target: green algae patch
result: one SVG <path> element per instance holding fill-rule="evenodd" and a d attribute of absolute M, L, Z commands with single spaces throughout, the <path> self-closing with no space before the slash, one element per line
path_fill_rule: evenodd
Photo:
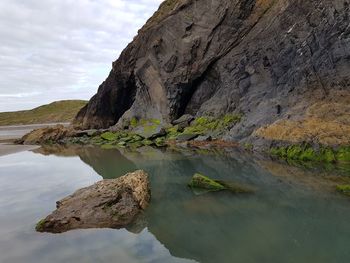
<path fill-rule="evenodd" d="M 189 183 L 188 186 L 192 188 L 193 189 L 195 193 L 199 193 L 200 194 L 213 191 L 219 191 L 226 190 L 236 194 L 241 193 L 251 193 L 256 191 L 253 188 L 239 184 L 235 182 L 219 180 L 212 179 L 208 177 L 198 173 L 197 173 L 195 174 L 194 174 Z"/>
<path fill-rule="evenodd" d="M 270 149 L 270 155 L 278 157 L 289 161 L 312 162 L 332 163 L 345 162 L 350 162 L 350 147 L 342 147 L 338 149 L 333 149 L 329 147 L 322 146 L 315 148 L 307 144 L 302 145 L 293 145 L 286 147 L 279 147 Z"/>
<path fill-rule="evenodd" d="M 180 125 L 176 125 L 171 127 L 170 127 L 166 129 L 166 134 L 168 135 L 166 135 L 168 140 L 175 140 L 181 133 L 179 126 Z"/>
<path fill-rule="evenodd" d="M 44 228 L 45 222 L 46 222 L 45 219 L 41 219 L 36 225 L 35 230 L 38 232 L 42 232 Z"/>
<path fill-rule="evenodd" d="M 102 134 L 101 133 L 100 137 L 105 140 L 109 141 L 113 141 L 117 140 L 119 136 L 118 135 L 117 133 L 110 132 L 106 132 Z"/>
<path fill-rule="evenodd" d="M 142 142 L 143 145 L 148 146 L 154 145 L 154 142 L 152 140 L 144 139 Z"/>
<path fill-rule="evenodd" d="M 336 159 L 340 162 L 350 162 L 350 147 L 341 147 L 336 153 Z"/>
<path fill-rule="evenodd" d="M 222 132 L 231 128 L 232 126 L 241 121 L 243 115 L 239 114 L 227 114 L 225 115 L 217 118 L 209 116 L 205 116 L 199 117 L 194 120 L 189 127 L 186 127 L 183 133 L 186 134 L 195 134 L 202 135 L 216 133 L 218 134 Z"/>
<path fill-rule="evenodd" d="M 155 142 L 156 146 L 161 147 L 166 145 L 166 142 L 164 137 L 159 137 L 157 138 L 156 138 L 154 142 Z"/>
<path fill-rule="evenodd" d="M 350 196 L 350 185 L 338 185 L 337 187 L 336 185 L 336 190 L 339 192 L 348 196 Z"/>
<path fill-rule="evenodd" d="M 210 178 L 198 173 L 194 174 L 191 180 L 188 185 L 192 188 L 197 188 L 209 190 L 214 191 L 226 190 L 226 187 L 212 179 L 210 179 Z"/>
<path fill-rule="evenodd" d="M 138 120 L 134 117 L 132 118 L 131 118 L 130 122 L 130 126 L 133 128 L 137 127 L 138 123 Z"/>

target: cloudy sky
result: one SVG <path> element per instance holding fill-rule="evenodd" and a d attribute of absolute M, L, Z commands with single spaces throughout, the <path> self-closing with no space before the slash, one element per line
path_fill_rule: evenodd
<path fill-rule="evenodd" d="M 25 109 L 29 109 L 48 102 L 65 99 L 89 99 L 96 91 L 99 85 L 106 77 L 111 68 L 111 64 L 119 55 L 122 50 L 133 38 L 137 31 L 158 7 L 162 0 L 0 0 L 0 111 L 9 111 Z"/>

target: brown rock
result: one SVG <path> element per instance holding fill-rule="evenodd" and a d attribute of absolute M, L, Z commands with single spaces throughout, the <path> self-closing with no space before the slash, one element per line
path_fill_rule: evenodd
<path fill-rule="evenodd" d="M 37 129 L 25 135 L 21 138 L 19 142 L 23 144 L 29 145 L 32 144 L 40 144 L 50 142 L 56 142 L 66 137 L 74 136 L 75 132 L 72 128 L 68 127 L 64 127 L 63 125 L 56 125 L 56 126 Z"/>
<path fill-rule="evenodd" d="M 142 210 L 146 209 L 150 200 L 150 191 L 148 177 L 147 173 L 141 170 L 132 172 L 116 179 L 108 179 L 100 181 L 91 186 L 78 190 L 73 194 L 57 202 L 57 209 L 44 219 L 37 223 L 36 230 L 40 232 L 46 232 L 59 233 L 68 231 L 73 229 L 98 228 L 117 228 L 126 227 L 134 221 Z"/>

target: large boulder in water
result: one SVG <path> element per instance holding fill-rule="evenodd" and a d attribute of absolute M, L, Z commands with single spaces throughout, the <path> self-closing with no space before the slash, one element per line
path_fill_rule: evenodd
<path fill-rule="evenodd" d="M 57 209 L 44 219 L 37 223 L 36 230 L 40 232 L 46 232 L 59 233 L 68 231 L 74 229 L 99 228 L 117 228 L 126 227 L 134 221 L 142 210 L 146 209 L 150 200 L 150 192 L 148 176 L 146 172 L 139 170 L 125 175 L 116 179 L 106 179 L 98 182 L 91 186 L 78 190 L 73 194 L 57 202 Z"/>

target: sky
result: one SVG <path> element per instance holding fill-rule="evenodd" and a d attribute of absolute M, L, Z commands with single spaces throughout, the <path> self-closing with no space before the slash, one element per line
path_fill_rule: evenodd
<path fill-rule="evenodd" d="M 157 9 L 162 0 L 0 0 L 0 112 L 28 109 L 57 100 L 70 99 L 88 99 L 96 93 L 98 87 L 107 76 L 111 68 L 112 62 L 116 60 L 121 52 L 137 33 L 137 31 Z"/>

